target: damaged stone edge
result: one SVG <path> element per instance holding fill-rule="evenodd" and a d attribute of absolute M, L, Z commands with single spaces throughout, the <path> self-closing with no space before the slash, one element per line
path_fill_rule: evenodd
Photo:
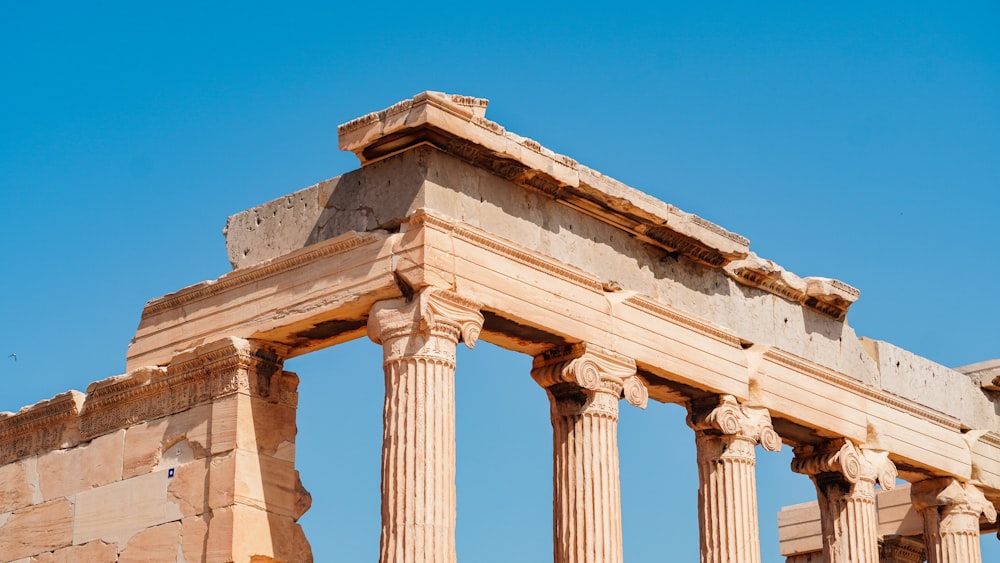
<path fill-rule="evenodd" d="M 837 319 L 842 319 L 861 292 L 845 283 L 829 278 L 800 278 L 751 253 L 748 240 L 700 217 L 683 211 L 578 163 L 572 158 L 553 152 L 531 139 L 520 136 L 485 118 L 487 99 L 428 91 L 379 111 L 357 118 L 338 127 L 339 148 L 354 153 L 365 166 L 421 144 L 428 144 L 528 189 L 539 191 L 579 211 L 632 234 L 641 240 L 708 266 L 726 269 L 727 274 L 739 283 L 765 290 Z"/>
<path fill-rule="evenodd" d="M 163 312 L 175 309 L 196 301 L 214 296 L 229 288 L 243 286 L 311 263 L 318 259 L 339 254 L 383 240 L 384 236 L 374 232 L 362 233 L 352 231 L 339 236 L 246 269 L 238 270 L 226 274 L 215 280 L 205 281 L 149 301 L 142 311 L 141 318 L 146 319 Z"/>
<path fill-rule="evenodd" d="M 293 407 L 297 405 L 297 376 L 281 370 L 280 351 L 242 339 L 230 337 L 180 353 L 167 367 L 145 367 L 89 384 L 86 393 L 70 391 L 21 409 L 16 413 L 0 412 L 0 466 L 53 450 L 68 448 L 120 429 L 188 410 L 229 395 L 244 392 Z"/>

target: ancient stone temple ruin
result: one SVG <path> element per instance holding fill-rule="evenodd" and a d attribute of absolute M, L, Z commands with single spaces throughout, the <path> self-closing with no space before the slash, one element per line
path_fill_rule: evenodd
<path fill-rule="evenodd" d="M 857 337 L 844 318 L 859 291 L 834 279 L 797 276 L 750 251 L 747 239 L 637 191 L 485 119 L 487 100 L 429 92 L 339 126 L 339 145 L 359 157 L 361 168 L 228 218 L 227 248 L 234 271 L 148 302 L 127 356 L 127 372 L 0 417 L 0 558 L 4 561 L 311 561 L 313 554 L 296 520 L 310 507 L 294 464 L 297 376 L 282 369 L 289 358 L 365 336 L 383 348 L 385 374 L 381 562 L 455 562 L 455 347 L 483 340 L 535 358 L 530 375 L 550 399 L 553 440 L 553 541 L 555 562 L 615 563 L 623 560 L 617 439 L 619 404 L 642 408 L 651 400 L 683 405 L 696 438 L 701 561 L 749 563 L 760 562 L 755 457 L 788 445 L 795 449 L 791 471 L 809 475 L 816 485 L 816 502 L 785 508 L 778 516 L 782 553 L 794 562 L 979 562 L 979 535 L 993 530 L 1000 493 L 1000 439 L 996 404 L 1000 363 L 989 362 L 952 370 L 881 341 Z"/>

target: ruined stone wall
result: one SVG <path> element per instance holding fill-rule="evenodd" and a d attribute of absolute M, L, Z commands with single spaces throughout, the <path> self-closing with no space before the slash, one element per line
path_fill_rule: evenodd
<path fill-rule="evenodd" d="M 0 561 L 34 562 L 67 561 L 311 561 L 311 551 L 296 521 L 311 503 L 294 467 L 297 375 L 281 370 L 281 358 L 242 339 L 226 339 L 178 356 L 168 367 L 142 369 L 91 384 L 86 395 L 72 391 L 12 413 L 0 413 Z"/>

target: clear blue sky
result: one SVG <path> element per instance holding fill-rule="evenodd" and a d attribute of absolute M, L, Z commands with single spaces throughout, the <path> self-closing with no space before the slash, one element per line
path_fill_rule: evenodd
<path fill-rule="evenodd" d="M 229 271 L 221 230 L 228 215 L 357 167 L 354 156 L 337 151 L 336 125 L 428 89 L 490 98 L 489 118 L 604 173 L 746 236 L 753 250 L 800 275 L 834 276 L 862 289 L 848 320 L 858 333 L 894 343 L 949 366 L 959 366 L 1000 356 L 1000 244 L 996 224 L 1000 202 L 1000 6 L 985 2 L 827 3 L 806 8 L 799 2 L 666 3 L 595 5 L 584 3 L 318 3 L 266 9 L 263 3 L 5 3 L 0 10 L 0 260 L 0 412 L 123 372 L 126 348 L 147 300 Z M 528 376 L 529 359 L 485 345 L 460 356 L 458 380 L 458 550 L 463 562 L 551 561 L 551 432 L 545 395 Z M 302 520 L 318 561 L 373 561 L 377 557 L 382 384 L 379 348 L 366 340 L 288 362 L 302 376 L 298 453 L 303 482 L 314 494 L 314 507 Z M 643 413 L 624 404 L 620 429 L 626 559 L 632 561 L 697 561 L 693 437 L 678 406 L 653 404 Z M 774 514 L 779 506 L 815 498 L 810 481 L 788 471 L 788 448 L 777 454 L 759 453 L 764 562 L 778 562 Z M 996 538 L 985 537 L 987 560 L 1000 559 Z"/>

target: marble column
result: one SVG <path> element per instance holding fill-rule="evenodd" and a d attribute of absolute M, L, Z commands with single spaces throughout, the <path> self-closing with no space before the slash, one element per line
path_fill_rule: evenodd
<path fill-rule="evenodd" d="M 879 549 L 880 563 L 923 563 L 926 559 L 926 554 L 924 544 L 921 537 L 893 536 L 885 536 L 879 542 Z"/>
<path fill-rule="evenodd" d="M 532 377 L 546 390 L 550 400 L 553 431 L 553 458 L 554 562 L 559 563 L 621 563 L 623 559 L 620 498 L 619 457 L 617 443 L 618 402 L 623 396 L 633 405 L 644 408 L 648 399 L 647 389 L 638 378 L 634 361 L 592 345 L 579 344 L 555 349 L 534 359 Z"/>
<path fill-rule="evenodd" d="M 840 439 L 816 445 L 809 445 L 796 448 L 792 466 L 793 471 L 809 475 L 816 485 L 820 511 L 824 559 L 830 563 L 878 563 L 878 517 L 875 499 L 876 481 L 886 490 L 894 488 L 897 472 L 886 451 L 860 450 L 849 440 Z"/>
<path fill-rule="evenodd" d="M 695 430 L 699 479 L 698 509 L 700 529 L 701 562 L 706 563 L 760 563 L 760 550 L 755 469 L 755 447 L 759 443 L 770 451 L 779 451 L 783 442 L 773 429 L 767 409 L 741 406 L 733 396 L 725 395 L 691 404 L 688 423 Z"/>
<path fill-rule="evenodd" d="M 401 299 L 379 302 L 371 310 L 368 326 L 368 337 L 383 346 L 385 393 L 383 417 L 381 563 L 452 563 L 456 562 L 455 539 L 456 512 L 454 379 L 456 346 L 460 340 L 472 349 L 484 322 L 478 305 L 449 291 L 425 289 L 408 300 Z"/>
<path fill-rule="evenodd" d="M 964 484 L 952 478 L 936 478 L 912 483 L 911 498 L 915 508 L 922 515 L 928 563 L 978 563 L 982 561 L 980 542 L 980 516 L 984 515 L 989 522 L 996 522 L 997 510 L 978 488 L 968 483 Z"/>

